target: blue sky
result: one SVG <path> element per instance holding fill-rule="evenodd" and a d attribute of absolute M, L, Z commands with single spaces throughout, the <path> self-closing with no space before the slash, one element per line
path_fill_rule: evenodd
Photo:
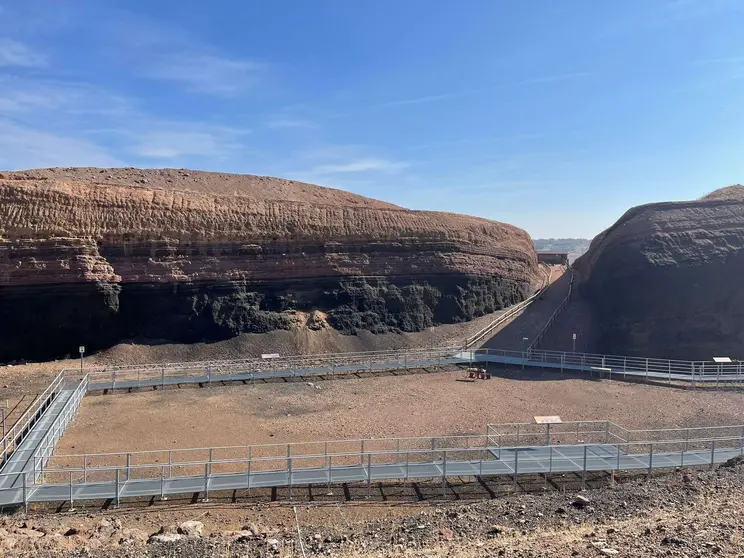
<path fill-rule="evenodd" d="M 341 188 L 414 208 L 462 212 L 513 223 L 536 237 L 593 236 L 612 223 L 630 206 L 653 201 L 695 198 L 721 186 L 744 181 L 744 0 L 526 0 L 369 0 L 222 0 L 210 2 L 187 0 L 0 0 L 0 169 L 58 166 L 180 167 L 287 177 Z"/>

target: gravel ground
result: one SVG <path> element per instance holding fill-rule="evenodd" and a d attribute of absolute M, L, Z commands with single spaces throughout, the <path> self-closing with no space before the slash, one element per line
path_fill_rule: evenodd
<path fill-rule="evenodd" d="M 578 494 L 556 491 L 539 494 L 521 494 L 468 504 L 454 501 L 419 504 L 397 514 L 393 505 L 378 506 L 377 515 L 357 521 L 345 516 L 346 504 L 325 509 L 308 503 L 275 507 L 273 518 L 266 508 L 242 509 L 243 524 L 220 522 L 221 507 L 213 506 L 184 508 L 159 518 L 164 521 L 160 528 L 142 523 L 142 511 L 15 517 L 0 520 L 2 543 L 8 556 L 103 557 L 124 558 L 140 556 L 158 557 L 279 556 L 387 556 L 470 557 L 503 556 L 519 557 L 684 556 L 741 556 L 744 551 L 744 506 L 744 465 L 702 472 L 687 471 L 656 477 L 647 483 L 636 478 L 610 487 Z"/>

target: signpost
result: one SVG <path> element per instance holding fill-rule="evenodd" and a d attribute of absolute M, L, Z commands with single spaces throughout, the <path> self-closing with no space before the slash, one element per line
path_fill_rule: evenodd
<path fill-rule="evenodd" d="M 546 424 L 546 446 L 550 446 L 550 438 L 551 424 L 558 424 L 563 422 L 560 416 L 535 416 L 534 418 L 536 424 Z"/>
<path fill-rule="evenodd" d="M 80 366 L 81 374 L 83 374 L 83 361 L 85 350 L 85 346 L 81 345 L 80 347 L 79 345 L 80 362 Z"/>
<path fill-rule="evenodd" d="M 572 352 L 576 353 L 576 343 L 577 335 L 578 334 L 574 333 L 572 335 L 573 350 Z"/>

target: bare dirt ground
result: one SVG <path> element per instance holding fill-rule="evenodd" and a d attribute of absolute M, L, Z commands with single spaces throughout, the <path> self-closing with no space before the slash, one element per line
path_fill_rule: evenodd
<path fill-rule="evenodd" d="M 559 415 L 565 420 L 612 420 L 625 427 L 646 428 L 710 426 L 741 423 L 744 393 L 738 392 L 687 390 L 606 380 L 562 379 L 555 372 L 535 373 L 512 370 L 509 377 L 498 377 L 473 383 L 456 381 L 464 371 L 453 371 L 328 381 L 299 382 L 178 389 L 85 397 L 77 417 L 58 444 L 57 454 L 298 442 L 352 438 L 449 435 L 483 433 L 486 423 L 532 421 L 535 415 Z"/>

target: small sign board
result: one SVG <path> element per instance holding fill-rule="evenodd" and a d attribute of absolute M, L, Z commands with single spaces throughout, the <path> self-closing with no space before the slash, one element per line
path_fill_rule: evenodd
<path fill-rule="evenodd" d="M 85 346 L 81 346 L 83 345 L 79 346 L 79 352 L 81 355 L 85 353 Z"/>
<path fill-rule="evenodd" d="M 728 357 L 713 357 L 714 362 L 719 363 L 732 363 L 732 359 Z"/>
<path fill-rule="evenodd" d="M 572 334 L 572 339 L 575 340 L 577 339 L 577 334 L 575 333 Z"/>
<path fill-rule="evenodd" d="M 261 357 L 263 359 L 271 359 L 280 358 L 280 354 L 274 353 L 270 354 L 262 354 Z"/>
<path fill-rule="evenodd" d="M 536 424 L 553 424 L 562 423 L 562 419 L 558 416 L 535 416 L 534 418 Z"/>

